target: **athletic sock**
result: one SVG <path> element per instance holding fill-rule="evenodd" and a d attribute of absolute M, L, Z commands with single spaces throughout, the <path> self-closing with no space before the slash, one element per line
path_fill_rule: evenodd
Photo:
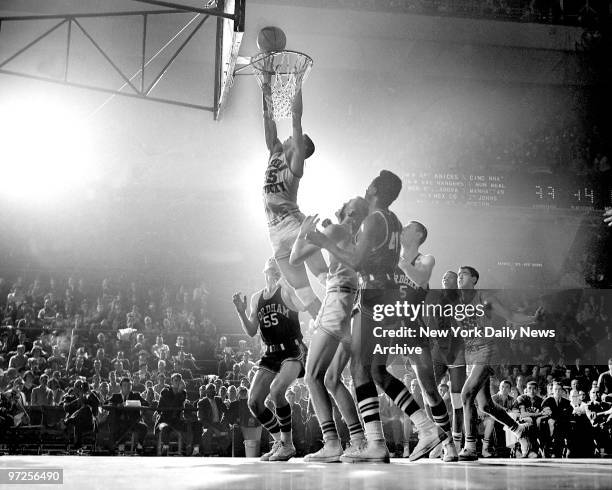
<path fill-rule="evenodd" d="M 462 444 L 462 432 L 453 432 L 452 435 L 452 437 L 456 447 L 460 448 Z"/>
<path fill-rule="evenodd" d="M 423 409 L 419 409 L 410 415 L 410 419 L 415 425 L 419 431 L 419 432 L 428 426 L 432 426 L 433 424 L 426 414 Z"/>
<path fill-rule="evenodd" d="M 364 431 L 362 426 L 360 422 L 356 422 L 356 423 L 349 425 L 348 426 L 349 431 L 350 435 L 350 440 L 353 441 L 357 440 L 364 439 Z"/>
<path fill-rule="evenodd" d="M 266 407 L 263 412 L 256 416 L 257 420 L 260 422 L 263 427 L 267 429 L 269 433 L 273 436 L 275 440 L 279 438 L 280 428 L 279 422 L 273 413 Z"/>
<path fill-rule="evenodd" d="M 291 432 L 291 408 L 289 404 L 282 406 L 276 406 L 276 415 L 278 419 L 278 424 L 279 422 L 281 432 Z"/>
<path fill-rule="evenodd" d="M 433 418 L 434 423 L 439 427 L 446 433 L 449 433 L 451 430 L 451 423 L 445 403 L 441 400 L 438 404 L 430 407 Z"/>
<path fill-rule="evenodd" d="M 378 395 L 374 382 L 372 381 L 355 388 L 359 411 L 362 416 L 364 422 L 366 439 L 370 441 L 384 440 L 384 436 L 382 424 L 380 417 L 380 411 Z"/>
<path fill-rule="evenodd" d="M 333 440 L 338 440 L 338 435 L 336 426 L 333 420 L 322 422 L 321 421 L 320 426 L 323 436 L 324 441 Z"/>
<path fill-rule="evenodd" d="M 392 376 L 383 388 L 384 392 L 386 393 L 396 406 L 409 416 L 410 416 L 420 408 L 418 404 L 414 399 L 406 387 L 401 381 Z"/>
<path fill-rule="evenodd" d="M 465 449 L 472 451 L 476 451 L 476 447 L 477 439 L 475 436 L 469 435 L 466 434 L 465 441 Z"/>

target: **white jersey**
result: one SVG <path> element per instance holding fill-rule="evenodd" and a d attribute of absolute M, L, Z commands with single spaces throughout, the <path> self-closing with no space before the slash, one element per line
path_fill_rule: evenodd
<path fill-rule="evenodd" d="M 266 170 L 263 191 L 264 205 L 269 225 L 274 220 L 292 214 L 299 212 L 299 208 L 297 204 L 297 196 L 300 178 L 293 173 L 288 162 L 284 152 L 277 152 L 270 155 L 268 165 Z"/>

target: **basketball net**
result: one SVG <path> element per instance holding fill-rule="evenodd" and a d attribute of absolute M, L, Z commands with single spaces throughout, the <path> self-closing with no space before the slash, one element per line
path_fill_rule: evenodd
<path fill-rule="evenodd" d="M 300 90 L 310 71 L 313 61 L 309 56 L 298 52 L 285 50 L 276 52 L 266 52 L 256 55 L 251 61 L 256 76 L 260 87 L 263 91 L 272 118 L 276 120 L 292 118 L 292 104 L 296 93 Z M 270 92 L 265 89 L 266 83 L 270 83 Z"/>

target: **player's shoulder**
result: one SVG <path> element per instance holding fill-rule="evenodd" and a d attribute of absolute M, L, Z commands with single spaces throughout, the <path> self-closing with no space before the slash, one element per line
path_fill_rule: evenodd
<path fill-rule="evenodd" d="M 431 254 L 421 254 L 417 259 L 417 261 L 426 266 L 430 266 L 433 267 L 435 264 L 435 257 Z"/>
<path fill-rule="evenodd" d="M 346 227 L 339 224 L 331 224 L 323 229 L 323 233 L 332 240 L 337 242 L 345 239 L 350 238 L 350 234 Z"/>

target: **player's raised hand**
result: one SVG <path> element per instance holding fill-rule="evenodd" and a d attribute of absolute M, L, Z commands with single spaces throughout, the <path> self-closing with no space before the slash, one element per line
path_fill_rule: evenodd
<path fill-rule="evenodd" d="M 612 208 L 609 208 L 605 210 L 604 215 L 604 223 L 605 223 L 610 227 L 612 227 Z"/>
<path fill-rule="evenodd" d="M 244 296 L 239 292 L 238 292 L 233 295 L 232 300 L 235 306 L 238 311 L 246 311 L 247 301 L 246 295 Z"/>
<path fill-rule="evenodd" d="M 316 215 L 311 215 L 306 217 L 303 221 L 300 227 L 299 234 L 299 238 L 305 238 L 308 233 L 315 230 L 317 225 L 319 221 L 318 214 L 314 214 Z"/>
<path fill-rule="evenodd" d="M 307 233 L 305 237 L 308 242 L 321 248 L 324 248 L 328 242 L 328 238 L 324 234 L 319 231 L 315 229 Z"/>

